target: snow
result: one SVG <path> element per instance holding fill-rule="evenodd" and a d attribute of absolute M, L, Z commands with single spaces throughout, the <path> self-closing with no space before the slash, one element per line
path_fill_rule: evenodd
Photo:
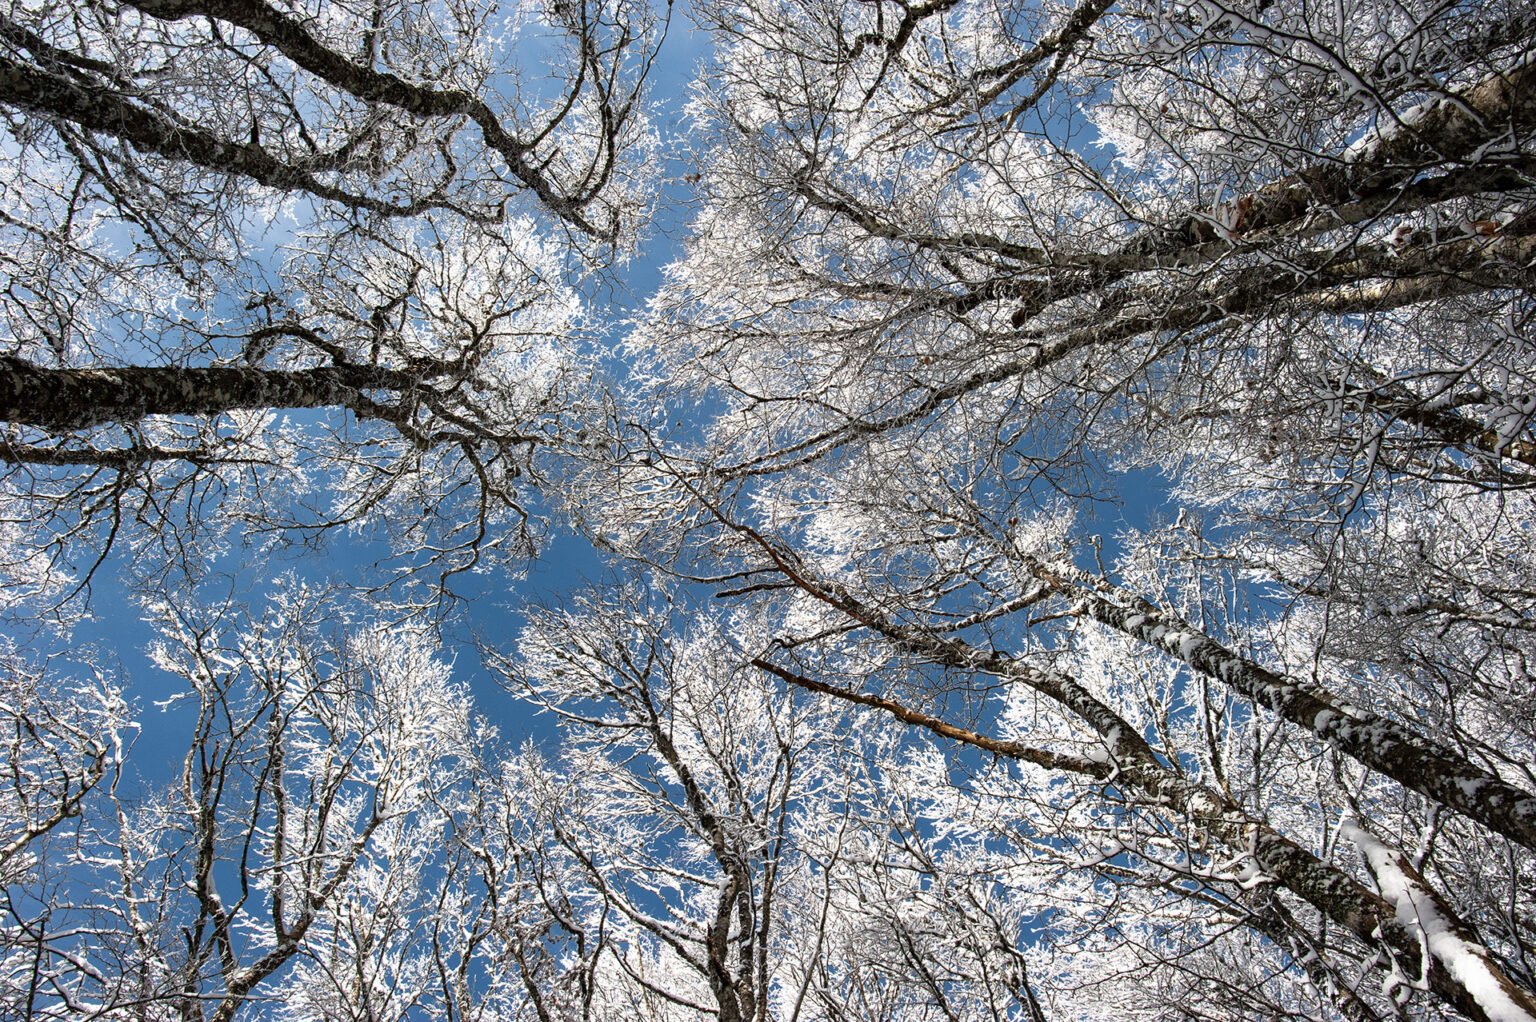
<path fill-rule="evenodd" d="M 1478 798 L 1482 789 L 1488 785 L 1486 779 L 1474 778 L 1461 778 L 1456 781 L 1456 785 L 1469 800 Z"/>
<path fill-rule="evenodd" d="M 1260 886 L 1277 883 L 1277 877 L 1263 870 L 1254 859 L 1248 856 L 1231 879 L 1236 882 L 1241 889 L 1248 891 Z"/>
<path fill-rule="evenodd" d="M 1421 935 L 1421 942 L 1430 955 L 1466 990 L 1491 1022 L 1536 1022 L 1536 1015 L 1514 999 L 1512 983 L 1498 971 L 1486 949 L 1463 935 L 1465 928 L 1444 906 L 1439 897 L 1421 878 L 1411 874 L 1402 854 L 1384 843 L 1354 818 L 1346 818 L 1339 832 L 1358 847 L 1368 864 L 1383 897 L 1394 904 L 1398 921 Z"/>

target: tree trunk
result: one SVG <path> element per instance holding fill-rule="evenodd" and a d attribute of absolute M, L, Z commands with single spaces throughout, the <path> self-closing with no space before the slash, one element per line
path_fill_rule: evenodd
<path fill-rule="evenodd" d="M 366 390 L 409 391 L 421 379 L 403 371 L 364 366 L 329 366 L 287 371 L 245 367 L 127 367 L 111 369 L 46 369 L 12 357 L 0 358 L 0 421 L 63 432 L 111 423 L 129 423 L 148 415 L 209 416 L 242 409 L 283 408 L 291 409 L 353 406 Z"/>

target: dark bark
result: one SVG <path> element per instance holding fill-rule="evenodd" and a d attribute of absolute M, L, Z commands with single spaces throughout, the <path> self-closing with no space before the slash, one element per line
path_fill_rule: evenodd
<path fill-rule="evenodd" d="M 1439 442 L 1499 459 L 1506 458 L 1536 469 L 1536 442 L 1500 434 L 1483 423 L 1449 408 L 1436 406 L 1431 400 L 1417 395 L 1402 385 L 1385 382 L 1375 386 L 1339 387 L 1340 392 L 1358 400 L 1370 411 L 1386 421 L 1398 420 L 1414 425 Z"/>
<path fill-rule="evenodd" d="M 580 210 L 591 195 L 563 195 L 531 159 L 533 146 L 508 132 L 499 118 L 481 98 L 457 89 L 436 89 L 360 65 L 321 44 L 300 22 L 257 0 L 130 0 L 133 6 L 154 17 L 173 21 L 199 15 L 237 25 L 280 52 L 297 66 L 361 100 L 390 105 L 424 118 L 466 117 L 478 127 L 487 145 L 501 156 L 511 173 L 551 210 L 589 235 L 612 238 L 612 227 L 593 224 Z"/>
<path fill-rule="evenodd" d="M 220 173 L 241 176 L 271 188 L 287 191 L 304 191 L 321 198 L 391 216 L 417 214 L 439 204 L 430 202 L 395 204 L 328 185 L 304 169 L 275 156 L 258 143 L 222 139 L 206 131 L 176 122 L 130 101 L 117 91 L 81 77 L 38 70 L 0 55 L 0 103 L 43 116 L 62 119 L 88 131 L 112 136 L 140 151 L 187 162 Z M 3 24 L 8 33 L 16 27 L 7 22 Z"/>
<path fill-rule="evenodd" d="M 398 370 L 366 366 L 327 366 L 301 370 L 276 370 L 251 367 L 128 367 L 109 369 L 49 369 L 12 357 L 0 357 L 0 421 L 63 432 L 111 423 L 130 423 L 149 415 L 209 416 L 236 410 L 271 408 L 376 407 L 364 392 L 374 390 L 408 392 L 422 385 L 422 377 Z"/>
<path fill-rule="evenodd" d="M 752 989 L 751 970 L 743 967 L 737 975 L 730 961 L 733 918 L 739 913 L 744 916 L 737 939 L 750 941 L 755 929 L 751 924 L 749 907 L 752 894 L 752 879 L 743 853 L 711 806 L 706 796 L 673 743 L 666 727 L 646 694 L 640 702 L 646 716 L 645 726 L 662 757 L 677 777 L 683 789 L 686 803 L 701 834 L 709 843 L 711 852 L 725 879 L 705 941 L 707 956 L 707 978 L 718 1008 L 718 1022 L 744 1022 L 753 1018 L 756 995 Z M 750 946 L 742 956 L 750 966 Z"/>
<path fill-rule="evenodd" d="M 222 138 L 216 131 L 177 119 L 134 99 L 132 89 L 118 81 L 116 68 L 56 47 L 17 22 L 0 15 L 0 38 L 31 53 L 35 66 L 0 55 L 0 104 L 70 123 L 89 132 L 111 136 L 140 151 L 191 163 L 212 171 L 244 177 L 271 188 L 302 192 L 388 216 L 408 216 L 451 205 L 438 190 L 415 201 L 392 202 L 344 188 L 316 176 L 317 169 L 334 169 L 332 155 L 321 153 L 298 161 L 272 151 L 256 140 Z M 600 156 L 574 189 L 553 181 L 548 172 L 549 158 L 536 156 L 534 143 L 548 137 L 553 124 L 531 133 L 532 143 L 509 132 L 495 112 L 479 97 L 457 89 L 437 89 L 361 65 L 321 44 L 301 22 L 256 0 L 143 0 L 133 5 L 148 15 L 171 21 L 200 16 L 239 26 L 292 61 L 296 66 L 362 102 L 392 106 L 424 119 L 464 118 L 473 123 L 516 180 L 563 220 L 596 239 L 611 241 L 616 235 L 616 225 L 594 223 L 584 211 L 608 182 L 619 129 L 629 113 L 628 105 L 614 111 L 604 95 L 605 138 Z M 588 66 L 572 87 L 601 88 L 599 69 Z"/>
<path fill-rule="evenodd" d="M 1484 770 L 1457 753 L 1404 726 L 1359 706 L 1349 705 L 1332 694 L 1301 679 L 1279 674 L 1232 652 L 1176 616 L 1145 605 L 1128 608 L 1102 594 L 1088 591 L 1043 568 L 1040 572 L 1076 600 L 1083 613 L 1098 622 L 1167 653 L 1234 690 L 1248 700 L 1305 729 L 1333 747 L 1412 790 L 1454 810 L 1523 845 L 1536 849 L 1536 797 Z"/>
<path fill-rule="evenodd" d="M 1399 254 L 1383 246 L 1366 246 L 1347 259 L 1330 250 L 1292 259 L 1292 272 L 1278 272 L 1273 266 L 1257 265 L 1212 278 L 1193 296 L 1169 303 L 1163 285 L 1154 285 L 1138 297 L 1146 303 L 1135 311 L 1071 322 L 1042 333 L 1021 330 L 1019 340 L 1025 356 L 928 390 L 904 410 L 883 418 L 858 420 L 738 464 L 719 467 L 712 474 L 726 479 L 778 472 L 812 462 L 857 441 L 917 423 L 952 402 L 990 386 L 1054 366 L 1078 352 L 1124 345 L 1144 335 L 1199 330 L 1238 316 L 1341 314 L 1388 311 L 1428 300 L 1503 288 L 1532 286 L 1536 254 L 1536 232 L 1423 243 Z"/>
<path fill-rule="evenodd" d="M 1536 64 L 1529 63 L 1505 73 L 1491 75 L 1472 88 L 1420 108 L 1416 121 L 1399 120 L 1396 128 L 1359 154 L 1320 162 L 1235 200 L 1232 206 L 1241 209 L 1241 232 L 1250 233 L 1278 230 L 1322 210 L 1322 226 L 1333 227 L 1360 220 L 1330 218 L 1329 211 L 1357 206 L 1382 212 L 1429 167 L 1466 160 L 1479 164 L 1482 173 L 1494 170 L 1499 154 L 1485 152 L 1489 144 L 1507 136 L 1512 144 L 1536 124 Z M 1217 238 L 1211 215 L 1192 214 L 1176 224 L 1137 239 L 1125 251 L 1125 255 L 1172 255 L 1190 241 L 1203 242 Z"/>
<path fill-rule="evenodd" d="M 1018 274 L 1048 273 L 1049 280 L 1029 280 L 1029 287 L 1050 289 L 1052 300 L 1093 292 L 1140 272 L 1206 265 L 1229 254 L 1249 236 L 1272 244 L 1279 237 L 1303 238 L 1331 229 L 1365 223 L 1390 212 L 1405 212 L 1461 196 L 1514 189 L 1529 183 L 1530 160 L 1515 143 L 1536 124 L 1536 65 L 1528 64 L 1506 73 L 1492 75 L 1467 90 L 1427 107 L 1412 124 L 1403 123 L 1359 154 L 1324 159 L 1224 205 L 1237 222 L 1224 233 L 1216 228 L 1221 210 L 1193 210 L 1166 224 L 1147 226 L 1128 242 L 1107 252 L 1062 252 L 1015 244 L 1002 238 L 971 232 L 952 235 L 926 234 L 910 225 L 890 222 L 855 199 L 804 173 L 795 178 L 794 189 L 809 205 L 848 220 L 871 235 L 920 248 L 964 254 L 985 253 L 1016 264 Z M 1024 286 L 1013 276 L 986 283 L 977 300 L 987 299 L 986 289 L 1007 292 Z M 1509 137 L 1509 152 L 1487 152 L 1490 144 Z M 966 294 L 956 300 L 961 311 L 978 303 Z M 1431 168 L 1444 168 L 1441 174 L 1425 174 Z"/>

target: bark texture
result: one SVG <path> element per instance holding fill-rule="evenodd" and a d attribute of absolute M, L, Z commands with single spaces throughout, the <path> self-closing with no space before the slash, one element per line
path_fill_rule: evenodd
<path fill-rule="evenodd" d="M 0 420 L 60 432 L 135 421 L 147 415 L 213 415 L 236 410 L 270 408 L 306 409 L 328 407 L 355 407 L 367 400 L 365 391 L 380 390 L 406 392 L 420 385 L 420 377 L 398 370 L 365 366 L 327 366 L 301 370 L 276 370 L 247 367 L 126 367 L 110 369 L 49 369 L 13 357 L 0 358 Z"/>

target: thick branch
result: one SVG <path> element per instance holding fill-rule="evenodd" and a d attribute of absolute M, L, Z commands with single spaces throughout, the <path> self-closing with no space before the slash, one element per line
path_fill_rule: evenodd
<path fill-rule="evenodd" d="M 1020 283 L 1010 277 L 984 286 L 981 292 L 956 296 L 954 307 L 961 311 L 988 297 L 987 291 L 1042 290 L 1054 300 L 1092 292 L 1141 271 L 1206 265 L 1228 254 L 1246 238 L 1278 235 L 1302 237 L 1338 227 L 1365 223 L 1391 210 L 1407 211 L 1465 195 L 1510 190 L 1529 184 L 1530 159 L 1520 151 L 1521 136 L 1536 125 L 1536 61 L 1486 79 L 1456 95 L 1424 105 L 1397 118 L 1397 127 L 1356 151 L 1325 159 L 1212 210 L 1194 210 L 1167 224 L 1149 226 L 1125 244 L 1107 252 L 1060 252 L 1017 243 L 978 231 L 951 235 L 925 233 L 887 220 L 828 182 L 814 181 L 807 171 L 794 175 L 794 190 L 810 205 L 848 220 L 869 234 L 910 246 L 959 253 L 987 253 L 1019 265 L 1021 272 L 1050 272 L 1051 280 Z M 1505 153 L 1485 151 L 1506 138 Z M 1430 167 L 1445 167 L 1438 176 L 1423 176 Z M 1232 222 L 1230 229 L 1218 226 L 1224 219 Z"/>
<path fill-rule="evenodd" d="M 321 198 L 389 216 L 414 215 L 439 204 L 431 201 L 393 204 L 325 184 L 307 171 L 280 160 L 257 143 L 230 141 L 173 121 L 133 103 L 115 91 L 75 77 L 41 71 L 0 55 L 0 103 L 67 121 L 87 130 L 115 137 L 141 151 L 188 162 L 213 171 L 245 177 L 267 187 L 288 191 L 304 191 Z"/>
<path fill-rule="evenodd" d="M 1235 852 L 1251 854 L 1263 871 L 1370 947 L 1384 941 L 1399 961 L 1414 971 L 1427 971 L 1430 987 L 1438 996 L 1479 1022 L 1494 1022 L 1457 976 L 1433 958 L 1425 969 L 1417 933 L 1397 920 L 1390 904 L 1344 872 L 1322 860 L 1215 791 L 1160 763 L 1150 746 L 1126 722 L 1065 676 L 1036 671 L 1007 657 L 966 647 L 957 664 L 955 656 L 964 645 L 950 641 L 930 644 L 930 657 L 937 662 L 976 669 L 1021 682 L 1061 702 L 1091 725 L 1109 747 L 1113 766 L 1061 756 L 1053 766 L 1048 760 L 1056 756 L 983 736 L 881 698 L 843 690 L 785 670 L 757 657 L 751 663 L 800 687 L 847 701 L 880 708 L 905 721 L 991 753 L 1013 758 L 1016 749 L 1027 762 L 1107 780 L 1111 773 L 1115 784 L 1180 812 Z M 904 646 L 922 645 L 919 637 L 905 633 Z"/>
<path fill-rule="evenodd" d="M 713 509 L 718 519 L 764 553 L 775 568 L 807 594 L 835 608 L 893 644 L 894 648 L 940 666 L 991 676 L 1025 686 L 1060 704 L 1092 729 L 1105 744 L 1117 784 L 1183 812 L 1230 848 L 1251 853 L 1265 872 L 1370 946 L 1383 940 L 1400 960 L 1419 970 L 1423 964 L 1418 937 L 1396 920 L 1388 903 L 1342 871 L 1327 864 L 1261 820 L 1255 819 L 1219 792 L 1190 779 L 1174 767 L 1166 766 L 1136 729 L 1072 677 L 1052 671 L 1039 670 L 1011 656 L 900 624 L 835 582 L 815 577 L 792 553 L 750 526 L 730 521 L 717 509 Z M 1432 960 L 1424 970 L 1436 995 L 1479 1022 L 1493 1022 L 1457 977 Z M 902 719 L 932 729 L 937 721 L 910 710 Z M 971 732 L 951 727 L 946 736 L 970 744 Z M 845 700 L 849 694 L 825 685 L 822 691 Z M 887 701 L 877 700 L 871 704 L 891 712 Z M 989 750 L 1004 754 L 997 744 Z"/>
<path fill-rule="evenodd" d="M 1509 139 L 1509 150 L 1518 151 L 1520 136 L 1536 124 L 1536 62 L 1529 62 L 1506 73 L 1494 74 L 1461 93 L 1424 104 L 1397 117 L 1395 129 L 1381 134 L 1372 144 L 1311 166 L 1233 201 L 1233 209 L 1241 208 L 1242 231 L 1250 233 L 1274 230 L 1321 211 L 1325 223 L 1331 210 L 1353 207 L 1374 212 L 1384 208 L 1428 166 L 1463 161 L 1487 161 L 1484 149 L 1502 139 Z M 1217 239 L 1213 216 L 1196 212 L 1173 225 L 1142 236 L 1122 251 L 1127 256 L 1172 254 L 1191 242 Z"/>
<path fill-rule="evenodd" d="M 1355 818 L 1343 824 L 1340 834 L 1359 847 L 1384 897 L 1395 904 L 1398 922 L 1418 933 L 1428 953 L 1472 993 L 1487 1016 L 1500 1022 L 1536 1022 L 1536 996 L 1513 981 L 1472 930 L 1429 884 L 1401 851 L 1384 843 Z"/>
<path fill-rule="evenodd" d="M 1100 623 L 1165 652 L 1319 738 L 1367 766 L 1527 847 L 1536 848 L 1536 796 L 1508 783 L 1421 734 L 1366 709 L 1349 704 L 1316 685 L 1269 670 L 1225 648 L 1176 615 L 1160 611 L 1139 600 L 1133 608 L 1044 566 L 1037 566 L 1037 575 L 1076 602 L 1082 613 Z"/>
<path fill-rule="evenodd" d="M 437 89 L 407 81 L 392 73 L 361 66 L 321 44 L 301 23 L 257 0 L 130 0 L 134 7 L 154 17 L 172 21 L 200 15 L 239 26 L 282 53 L 297 66 L 360 99 L 390 105 L 423 117 L 467 117 L 478 126 L 487 145 L 501 156 L 514 176 L 531 190 L 550 209 L 589 235 L 609 237 L 612 229 L 600 229 L 583 215 L 581 199 L 561 194 L 530 160 L 532 146 L 509 133 L 496 115 L 482 99 L 458 89 Z"/>
<path fill-rule="evenodd" d="M 148 415 L 214 415 L 241 409 L 286 408 L 290 409 L 353 406 L 367 390 L 411 391 L 423 384 L 420 376 L 385 368 L 365 366 L 330 366 L 287 371 L 245 367 L 127 367 L 112 369 L 46 369 L 13 357 L 0 357 L 0 421 L 64 432 L 113 422 L 130 423 Z"/>
<path fill-rule="evenodd" d="M 1295 257 L 1286 271 L 1270 265 L 1248 266 L 1204 283 L 1193 296 L 1168 304 L 1153 305 L 1167 293 L 1166 280 L 1148 288 L 1137 306 L 1105 321 L 1102 316 L 1054 330 L 1044 343 L 1025 345 L 1025 354 L 933 389 L 906 409 L 880 419 L 856 419 L 780 449 L 715 471 L 724 479 L 786 470 L 817 460 L 853 442 L 917 423 L 951 402 L 995 384 L 1050 367 L 1081 351 L 1120 345 L 1146 334 L 1200 329 L 1234 317 L 1321 313 L 1337 314 L 1385 311 L 1432 299 L 1529 284 L 1536 255 L 1536 233 L 1421 245 L 1399 254 L 1381 246 L 1362 248 L 1355 258 L 1344 261 L 1328 250 Z"/>

